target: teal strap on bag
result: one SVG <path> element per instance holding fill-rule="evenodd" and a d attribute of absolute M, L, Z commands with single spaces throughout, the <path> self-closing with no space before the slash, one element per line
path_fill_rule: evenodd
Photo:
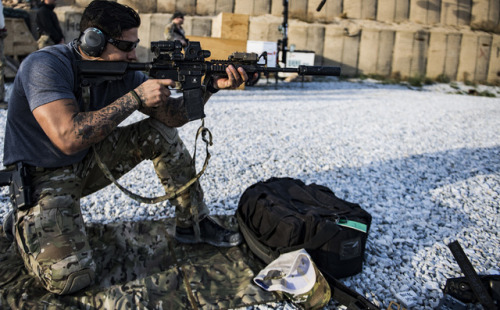
<path fill-rule="evenodd" d="M 340 226 L 346 227 L 360 231 L 364 233 L 367 233 L 367 225 L 362 223 L 349 220 L 345 219 L 339 219 L 337 224 Z"/>

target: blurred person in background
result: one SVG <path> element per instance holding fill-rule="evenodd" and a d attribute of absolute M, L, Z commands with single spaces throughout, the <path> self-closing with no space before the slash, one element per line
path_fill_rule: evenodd
<path fill-rule="evenodd" d="M 47 46 L 58 44 L 65 44 L 65 39 L 61 28 L 57 16 L 54 11 L 56 4 L 56 0 L 42 0 L 39 7 L 36 17 L 37 30 L 39 35 L 38 44 L 38 48 L 40 49 Z"/>
<path fill-rule="evenodd" d="M 175 12 L 172 17 L 172 22 L 165 27 L 164 35 L 166 40 L 171 41 L 177 40 L 181 41 L 183 47 L 187 46 L 188 39 L 185 36 L 185 32 L 182 26 L 184 22 L 184 14 L 180 12 Z"/>

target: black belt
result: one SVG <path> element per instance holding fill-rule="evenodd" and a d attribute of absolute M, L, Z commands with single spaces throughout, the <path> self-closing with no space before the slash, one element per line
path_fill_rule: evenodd
<path fill-rule="evenodd" d="M 13 175 L 16 171 L 17 167 L 16 164 L 15 164 L 7 166 L 5 170 L 0 170 L 0 187 L 6 186 L 10 185 L 11 181 L 12 181 Z M 53 168 L 49 168 L 33 166 L 24 164 L 25 165 L 21 165 L 26 168 L 26 170 L 29 174 L 45 172 L 52 171 L 62 168 L 63 167 Z"/>

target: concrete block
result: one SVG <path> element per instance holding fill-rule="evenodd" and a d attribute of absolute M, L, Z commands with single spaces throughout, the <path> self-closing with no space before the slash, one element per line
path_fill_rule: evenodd
<path fill-rule="evenodd" d="M 378 0 L 377 13 L 376 19 L 379 21 L 390 22 L 395 22 L 399 23 L 400 22 L 407 21 L 409 17 L 410 0 Z"/>
<path fill-rule="evenodd" d="M 461 48 L 458 70 L 457 80 L 461 81 L 484 82 L 488 79 L 488 69 L 492 48 L 492 35 L 484 32 L 477 32 L 471 31 L 469 32 L 464 32 L 462 37 Z"/>
<path fill-rule="evenodd" d="M 136 54 L 139 62 L 148 62 L 152 60 L 152 54 L 150 50 L 151 48 L 151 44 L 152 39 L 151 32 L 152 18 L 154 21 L 153 14 L 149 14 L 145 13 L 140 15 L 141 21 L 141 25 L 138 30 L 138 34 L 140 41 L 136 49 Z M 163 40 L 163 35 L 159 38 L 156 40 Z M 156 27 L 161 28 L 161 25 Z"/>
<path fill-rule="evenodd" d="M 81 18 L 84 8 L 73 6 L 64 6 L 62 7 L 57 7 L 54 11 L 57 16 L 62 30 L 65 38 L 66 42 L 69 42 L 76 38 L 78 38 L 80 34 L 80 22 Z"/>
<path fill-rule="evenodd" d="M 222 12 L 233 13 L 234 11 L 234 1 L 232 0 L 217 0 L 215 8 L 215 14 L 218 14 Z"/>
<path fill-rule="evenodd" d="M 165 27 L 170 24 L 171 20 L 173 14 L 167 13 L 157 13 L 149 15 L 149 37 L 150 41 L 166 40 L 164 33 Z M 187 16 L 183 26 L 184 29 L 187 22 L 188 17 Z M 142 37 L 141 40 L 142 42 Z"/>
<path fill-rule="evenodd" d="M 184 13 L 186 15 L 196 15 L 196 0 L 177 0 L 175 6 L 175 11 L 179 11 Z"/>
<path fill-rule="evenodd" d="M 363 27 L 361 35 L 359 54 L 359 72 L 365 74 L 374 74 L 387 77 L 391 75 L 393 53 L 395 37 L 395 29 L 387 27 Z"/>
<path fill-rule="evenodd" d="M 363 19 L 369 19 L 373 20 L 376 18 L 377 0 L 350 0 L 343 2 L 343 12 L 348 18 Z"/>
<path fill-rule="evenodd" d="M 196 14 L 199 15 L 216 15 L 215 11 L 216 7 L 216 4 L 217 0 L 197 0 L 196 5 Z"/>
<path fill-rule="evenodd" d="M 282 23 L 282 19 L 275 16 L 269 15 L 250 17 L 249 22 L 249 29 L 248 40 L 261 41 L 276 41 L 282 38 L 283 36 L 279 30 L 279 27 Z"/>
<path fill-rule="evenodd" d="M 234 9 L 234 13 L 239 14 L 247 14 L 251 16 L 258 16 L 268 14 L 271 12 L 271 0 L 255 0 L 251 1 L 245 0 L 235 0 Z"/>
<path fill-rule="evenodd" d="M 254 6 L 253 15 L 258 16 L 268 14 L 270 14 L 271 10 L 271 0 L 257 0 L 255 1 L 254 2 Z"/>
<path fill-rule="evenodd" d="M 251 16 L 254 16 L 253 12 L 254 10 L 254 1 L 239 0 L 235 0 L 234 13 L 239 14 L 247 14 Z"/>
<path fill-rule="evenodd" d="M 440 23 L 441 9 L 441 0 L 410 0 L 410 9 L 409 20 L 413 22 L 429 25 L 437 24 Z"/>
<path fill-rule="evenodd" d="M 330 0 L 326 1 L 324 5 L 318 13 L 317 9 L 322 0 L 309 0 L 307 10 L 307 22 L 320 22 L 329 23 L 334 22 L 336 18 L 340 17 L 342 13 L 342 0 Z"/>
<path fill-rule="evenodd" d="M 137 12 L 142 13 L 155 13 L 157 9 L 157 1 L 155 0 L 144 1 L 142 0 L 117 0 L 117 2 L 121 4 L 126 5 L 136 10 Z"/>
<path fill-rule="evenodd" d="M 291 45 L 295 45 L 295 50 L 306 50 L 315 52 L 315 64 L 320 65 L 323 61 L 322 56 L 324 48 L 325 34 L 325 26 L 321 24 L 311 24 L 294 20 L 290 22 L 289 35 L 289 48 Z"/>
<path fill-rule="evenodd" d="M 222 12 L 218 16 L 214 18 L 212 25 L 212 36 L 217 38 L 239 40 L 248 40 L 248 32 L 249 16 L 245 14 L 237 14 Z"/>
<path fill-rule="evenodd" d="M 472 28 L 478 30 L 494 32 L 500 32 L 500 0 L 472 0 L 471 26 Z"/>
<path fill-rule="evenodd" d="M 442 0 L 441 9 L 441 16 L 440 18 L 441 24 L 454 26 L 469 25 L 471 21 L 472 4 L 472 0 Z"/>
<path fill-rule="evenodd" d="M 288 40 L 289 46 L 294 45 L 296 50 L 310 50 L 307 44 L 308 30 L 307 32 L 308 25 L 307 23 L 295 20 L 292 20 L 289 24 Z"/>
<path fill-rule="evenodd" d="M 487 82 L 495 85 L 500 86 L 500 35 L 496 34 L 492 34 L 492 45 L 488 71 Z"/>
<path fill-rule="evenodd" d="M 343 23 L 341 24 L 333 24 L 325 26 L 325 36 L 323 56 L 323 65 L 332 66 L 342 66 L 342 76 L 354 76 L 358 74 L 359 47 L 360 45 L 361 31 L 356 31 L 356 25 L 351 25 Z"/>
<path fill-rule="evenodd" d="M 176 9 L 176 0 L 157 0 L 157 12 L 160 13 L 174 13 Z"/>
<path fill-rule="evenodd" d="M 151 3 L 148 5 L 156 5 L 156 10 L 149 11 L 149 13 L 155 12 L 162 13 L 173 13 L 177 11 L 184 13 L 186 15 L 196 15 L 196 11 L 197 7 L 196 4 L 196 0 L 152 0 L 148 1 L 141 1 Z M 142 0 L 118 0 L 121 1 L 135 1 L 139 2 Z M 143 12 L 146 13 L 146 11 Z"/>
<path fill-rule="evenodd" d="M 307 20 L 307 10 L 308 0 L 290 0 L 288 5 L 289 9 L 288 8 L 289 14 L 289 19 L 297 19 L 303 21 Z"/>
<path fill-rule="evenodd" d="M 283 17 L 284 6 L 283 5 L 283 0 L 271 0 L 271 15 Z"/>
<path fill-rule="evenodd" d="M 186 35 L 197 36 L 203 36 L 210 37 L 212 33 L 212 24 L 213 18 L 208 16 L 192 16 L 194 17 L 187 16 L 184 23 L 184 27 Z"/>
<path fill-rule="evenodd" d="M 411 27 L 407 29 L 403 28 L 398 28 L 396 32 L 393 59 L 392 70 L 393 74 L 399 74 L 402 78 L 406 78 L 425 75 L 427 54 L 429 39 L 429 33 L 420 28 L 416 28 L 412 29 Z"/>
<path fill-rule="evenodd" d="M 76 6 L 84 8 L 88 6 L 93 0 L 75 0 L 75 4 Z"/>
<path fill-rule="evenodd" d="M 450 80 L 456 80 L 460 55 L 461 42 L 462 36 L 460 32 L 455 30 L 443 29 L 438 28 L 430 30 L 430 35 L 427 65 L 426 76 L 435 79 L 441 75 L 447 76 Z"/>

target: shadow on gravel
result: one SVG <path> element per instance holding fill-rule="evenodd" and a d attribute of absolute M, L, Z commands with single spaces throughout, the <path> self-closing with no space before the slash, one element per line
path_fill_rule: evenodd
<path fill-rule="evenodd" d="M 329 172 L 334 184 L 345 178 L 354 178 L 364 182 L 368 188 L 374 189 L 372 194 L 384 198 L 384 190 L 394 193 L 399 192 L 403 195 L 426 195 L 430 190 L 483 174 L 500 173 L 500 146 L 495 147 L 470 149 L 465 148 L 449 150 L 442 152 L 420 154 L 398 159 L 394 159 L 384 162 L 375 162 L 369 165 L 358 168 L 349 167 Z M 308 178 L 315 178 L 314 174 Z"/>
<path fill-rule="evenodd" d="M 422 290 L 419 294 L 429 302 L 430 289 L 425 287 L 431 283 L 437 287 L 444 285 L 447 273 L 460 272 L 457 264 L 434 266 L 427 271 L 425 265 L 432 261 L 444 261 L 446 256 L 453 262 L 451 254 L 445 246 L 446 240 L 460 238 L 463 234 L 473 244 L 462 244 L 478 250 L 473 242 L 486 242 L 495 243 L 495 229 L 488 229 L 484 223 L 494 223 L 494 214 L 490 216 L 489 212 L 499 212 L 497 198 L 500 193 L 499 181 L 491 176 L 500 174 L 500 146 L 470 149 L 465 148 L 422 154 L 380 162 L 376 162 L 360 167 L 346 167 L 320 173 L 295 176 L 310 183 L 316 180 L 329 180 L 327 185 L 339 197 L 359 204 L 373 216 L 373 220 L 367 245 L 367 260 L 363 272 L 349 279 L 353 283 L 358 283 L 381 300 L 394 299 L 389 287 L 397 290 L 408 283 L 414 283 L 411 289 Z M 490 264 L 498 254 L 482 247 L 471 260 L 475 266 L 486 270 L 499 267 Z M 366 282 L 366 277 L 373 273 L 382 273 L 377 278 L 391 278 L 389 286 Z M 479 228 L 486 236 L 475 236 Z M 435 288 L 433 294 L 437 297 L 439 288 Z M 436 256 L 431 259 L 424 256 Z"/>
<path fill-rule="evenodd" d="M 410 235 L 414 233 L 421 234 L 417 237 L 424 238 L 434 232 L 423 222 L 432 221 L 436 230 L 452 221 L 458 221 L 465 226 L 471 224 L 462 211 L 456 208 L 439 208 L 441 203 L 433 198 L 433 191 L 437 189 L 481 175 L 500 174 L 500 145 L 495 147 L 470 149 L 466 148 L 456 149 L 433 153 L 427 153 L 381 162 L 377 162 L 360 167 L 347 167 L 309 175 L 296 175 L 297 178 L 305 180 L 328 180 L 328 184 L 321 184 L 331 188 L 338 197 L 360 204 L 365 209 L 372 214 L 375 222 L 374 229 L 377 230 L 377 226 L 386 224 L 397 225 L 407 230 Z M 464 198 L 465 193 L 455 193 L 457 200 Z M 409 219 L 402 223 L 401 219 Z"/>
<path fill-rule="evenodd" d="M 383 206 L 392 199 L 406 199 L 418 203 L 430 196 L 429 192 L 435 189 L 480 175 L 486 175 L 500 172 L 500 146 L 494 147 L 470 149 L 466 148 L 449 150 L 442 152 L 420 154 L 407 157 L 380 162 L 376 162 L 360 167 L 343 167 L 325 172 L 309 174 L 298 174 L 296 178 L 307 180 L 329 180 L 329 184 L 322 184 L 330 187 L 338 195 L 345 199 L 360 200 L 370 203 L 366 207 L 370 205 L 378 205 Z M 367 193 L 368 197 L 362 197 Z"/>

